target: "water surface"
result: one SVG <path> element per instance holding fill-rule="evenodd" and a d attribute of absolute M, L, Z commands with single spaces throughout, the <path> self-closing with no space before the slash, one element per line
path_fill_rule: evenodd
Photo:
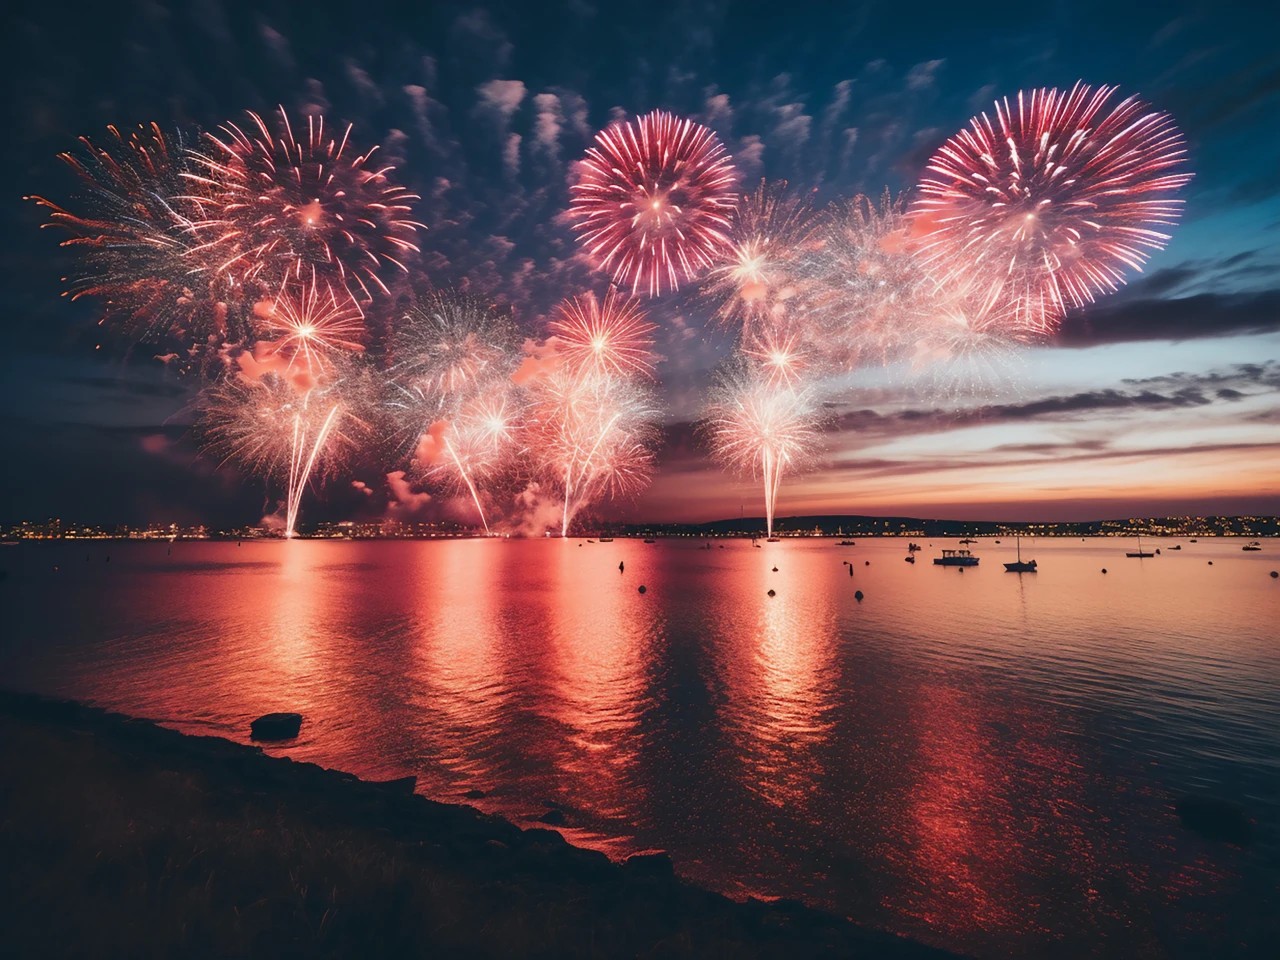
<path fill-rule="evenodd" d="M 452 801 L 474 787 L 488 793 L 476 806 L 524 822 L 559 804 L 569 838 L 619 856 L 642 849 L 668 849 L 681 874 L 735 896 L 791 896 L 868 924 L 978 956 L 1240 956 L 1267 952 L 1280 931 L 1280 580 L 1280 542 L 1246 554 L 1239 539 L 1142 541 L 1162 556 L 1129 560 L 1120 539 L 1023 541 L 1042 569 L 1032 576 L 1004 573 L 1014 542 L 979 541 L 980 568 L 959 571 L 929 563 L 948 541 L 932 540 L 913 566 L 901 540 L 746 542 L 584 541 L 27 543 L 0 551 L 6 632 L 0 644 L 0 683 L 85 700 L 190 730 L 246 740 L 248 720 L 275 709 L 306 714 L 301 740 L 272 750 L 379 779 L 416 774 L 421 793 Z M 1256 822 L 1255 841 L 1244 849 L 1199 838 L 1180 827 L 1172 802 L 1195 791 L 1242 802 Z"/>

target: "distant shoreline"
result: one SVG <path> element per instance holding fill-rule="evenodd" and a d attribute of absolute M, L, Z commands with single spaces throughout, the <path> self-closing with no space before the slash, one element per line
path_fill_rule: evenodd
<path fill-rule="evenodd" d="M 286 948 L 309 953 L 500 956 L 620 956 L 655 953 L 665 956 L 946 958 L 954 955 L 851 923 L 792 901 L 735 901 L 677 878 L 665 854 L 641 855 L 616 864 L 602 854 L 569 845 L 556 830 L 520 827 L 465 805 L 435 802 L 413 792 L 414 778 L 379 784 L 217 737 L 187 735 L 154 723 L 67 701 L 0 691 L 0 735 L 7 747 L 0 781 L 0 840 L 8 855 L 0 913 L 14 955 L 34 955 L 56 943 L 65 955 L 134 955 L 145 951 L 179 955 L 274 954 Z"/>

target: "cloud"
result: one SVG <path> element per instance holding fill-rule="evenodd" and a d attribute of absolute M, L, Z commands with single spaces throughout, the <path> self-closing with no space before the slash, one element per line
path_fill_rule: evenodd
<path fill-rule="evenodd" d="M 1103 301 L 1086 310 L 1074 311 L 1065 318 L 1057 338 L 1059 344 L 1069 346 L 1148 340 L 1183 340 L 1199 338 L 1262 333 L 1280 330 L 1280 290 L 1267 290 L 1262 292 L 1233 294 L 1209 293 L 1169 300 L 1154 298 L 1137 300 Z"/>

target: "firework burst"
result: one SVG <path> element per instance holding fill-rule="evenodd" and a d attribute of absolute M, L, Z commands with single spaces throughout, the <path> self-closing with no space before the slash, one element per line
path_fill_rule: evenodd
<path fill-rule="evenodd" d="M 851 368 L 865 359 L 883 363 L 894 358 L 910 343 L 918 312 L 925 303 L 924 293 L 930 286 L 909 240 L 904 201 L 893 199 L 886 190 L 877 204 L 864 195 L 832 204 L 823 217 L 820 246 L 804 260 L 810 283 L 804 288 L 803 327 L 806 345 L 837 367 Z"/>
<path fill-rule="evenodd" d="M 558 305 L 549 326 L 557 340 L 560 352 L 569 364 L 585 372 L 596 372 L 621 376 L 652 376 L 654 359 L 652 332 L 657 326 L 648 321 L 638 300 L 619 293 L 612 286 L 600 300 L 592 292 L 568 298 Z"/>
<path fill-rule="evenodd" d="M 303 374 L 313 382 L 330 372 L 335 355 L 364 351 L 363 340 L 366 332 L 363 314 L 344 289 L 338 292 L 313 280 L 308 283 L 287 284 L 270 304 L 266 304 L 259 322 L 260 333 L 266 340 L 267 349 L 284 359 L 291 374 Z"/>
<path fill-rule="evenodd" d="M 995 102 L 995 119 L 984 112 L 944 145 L 930 161 L 912 210 L 927 266 L 941 284 L 983 276 L 995 295 L 1013 303 L 1018 323 L 1033 334 L 1052 334 L 1066 309 L 1092 302 L 1097 294 L 1117 290 L 1129 269 L 1139 271 L 1152 252 L 1162 249 L 1182 208 L 1174 193 L 1189 181 L 1183 139 L 1170 117 L 1132 96 L 1112 105 L 1116 87 L 1077 84 L 1069 91 L 1038 88 Z"/>
<path fill-rule="evenodd" d="M 100 322 L 137 341 L 180 348 L 183 359 L 207 360 L 224 342 L 241 340 L 248 330 L 248 305 L 257 292 L 216 273 L 216 264 L 191 233 L 193 220 L 201 214 L 181 178 L 190 165 L 180 142 L 174 146 L 158 125 L 152 124 L 126 133 L 112 126 L 104 143 L 81 138 L 82 152 L 58 155 L 76 174 L 86 190 L 87 213 L 76 214 L 43 197 L 29 198 L 50 211 L 49 226 L 57 226 L 72 235 L 61 244 L 79 254 L 79 272 L 67 280 L 70 299 L 95 298 L 103 304 L 104 314 Z"/>
<path fill-rule="evenodd" d="M 219 257 L 219 271 L 245 282 L 259 277 L 274 285 L 286 279 L 303 280 L 314 273 L 346 288 L 358 299 L 368 303 L 376 294 L 389 292 L 383 278 L 388 268 L 406 272 L 405 258 L 418 252 L 413 235 L 423 225 L 411 219 L 411 203 L 419 198 L 391 180 L 392 166 L 378 166 L 374 158 L 377 147 L 361 154 L 349 145 L 350 125 L 336 138 L 326 135 L 324 117 L 308 116 L 303 137 L 297 139 L 287 113 L 281 107 L 275 130 L 250 110 L 248 125 L 223 124 L 221 135 L 206 134 L 208 150 L 191 154 L 199 170 L 183 176 L 192 186 L 191 198 L 201 212 L 192 228 L 204 247 Z"/>
<path fill-rule="evenodd" d="M 821 413 L 815 394 L 807 387 L 772 384 L 745 365 L 722 376 L 700 428 L 715 458 L 736 474 L 762 480 L 765 505 L 767 535 L 772 537 L 776 498 L 784 474 L 800 472 L 812 464 L 821 443 Z"/>
<path fill-rule="evenodd" d="M 707 272 L 703 287 L 703 296 L 716 306 L 715 318 L 724 325 L 741 325 L 745 333 L 759 333 L 785 326 L 790 319 L 788 309 L 793 306 L 804 283 L 804 275 L 799 269 L 803 257 L 812 251 L 816 241 L 817 216 L 808 202 L 788 194 L 786 181 L 762 182 L 754 193 L 744 197 L 736 210 L 729 229 L 729 245 L 724 257 Z"/>
<path fill-rule="evenodd" d="M 596 135 L 596 145 L 588 149 L 571 188 L 570 217 L 590 260 L 634 294 L 656 296 L 678 288 L 728 253 L 730 220 L 737 202 L 737 174 L 723 145 L 708 128 L 662 111 L 654 111 L 633 121 L 615 123 Z"/>
<path fill-rule="evenodd" d="M 510 376 L 519 362 L 520 337 L 509 315 L 481 299 L 452 292 L 435 292 L 425 297 L 404 315 L 392 342 L 393 374 L 397 382 L 429 394 L 456 397 L 473 393 L 481 384 Z"/>

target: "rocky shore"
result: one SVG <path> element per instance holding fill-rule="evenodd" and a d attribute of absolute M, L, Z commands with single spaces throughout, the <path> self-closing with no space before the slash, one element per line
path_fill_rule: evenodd
<path fill-rule="evenodd" d="M 793 902 L 737 902 L 679 880 L 664 853 L 620 862 L 570 845 L 553 829 L 524 829 L 464 805 L 441 804 L 415 794 L 413 778 L 378 784 L 215 737 L 188 736 L 155 724 L 72 703 L 0 692 L 0 878 L 0 923 L 8 956 L 143 957 L 788 957 L 942 958 L 948 954 L 865 929 Z"/>

